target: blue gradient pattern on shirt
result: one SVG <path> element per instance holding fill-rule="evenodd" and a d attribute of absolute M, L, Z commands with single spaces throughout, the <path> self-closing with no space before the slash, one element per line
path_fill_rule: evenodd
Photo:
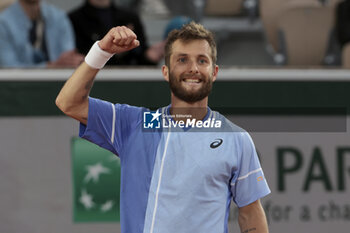
<path fill-rule="evenodd" d="M 114 105 L 107 102 L 90 98 L 88 127 L 81 125 L 81 136 L 119 155 L 121 160 L 121 228 L 124 233 L 168 233 L 179 232 L 183 233 L 204 232 L 227 232 L 227 223 L 229 207 L 231 198 L 240 208 L 266 195 L 270 192 L 266 182 L 252 141 L 248 133 L 233 124 L 220 114 L 208 109 L 207 118 L 212 117 L 222 121 L 224 130 L 219 132 L 200 132 L 190 129 L 186 131 L 171 132 L 170 128 L 163 132 L 159 131 L 142 131 L 142 113 L 147 109 L 118 104 Z M 222 144 L 214 149 L 209 146 L 217 139 L 222 139 Z M 112 131 L 113 117 L 115 121 L 115 127 Z M 112 143 L 111 139 L 114 130 L 115 138 Z"/>

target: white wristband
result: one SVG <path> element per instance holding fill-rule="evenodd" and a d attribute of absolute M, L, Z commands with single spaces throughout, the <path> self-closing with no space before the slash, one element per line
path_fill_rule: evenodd
<path fill-rule="evenodd" d="M 88 53 L 85 58 L 85 62 L 91 67 L 97 69 L 102 69 L 107 62 L 114 54 L 112 54 L 101 49 L 98 44 L 99 41 L 96 41 L 93 45 Z"/>

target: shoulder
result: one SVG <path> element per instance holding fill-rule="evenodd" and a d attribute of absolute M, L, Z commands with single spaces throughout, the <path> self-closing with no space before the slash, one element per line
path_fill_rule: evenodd
<path fill-rule="evenodd" d="M 138 125 L 142 123 L 144 117 L 144 113 L 149 111 L 150 110 L 143 107 L 133 106 L 128 104 L 124 104 L 116 103 L 118 104 L 113 104 L 112 107 L 113 114 L 116 118 L 120 120 L 121 123 L 131 123 L 135 125 Z"/>
<path fill-rule="evenodd" d="M 89 106 L 93 107 L 94 108 L 98 111 L 98 110 L 109 109 L 113 109 L 116 111 L 123 113 L 131 113 L 137 114 L 147 110 L 146 108 L 142 107 L 134 106 L 127 104 L 118 103 L 114 103 L 104 100 L 99 99 L 97 98 L 89 97 Z"/>
<path fill-rule="evenodd" d="M 18 2 L 16 2 L 12 4 L 0 13 L 0 21 L 3 22 L 7 21 L 10 22 L 13 20 L 11 19 L 18 17 L 18 15 L 23 13 L 23 11 L 21 11 L 20 7 Z"/>
<path fill-rule="evenodd" d="M 6 29 L 6 33 L 20 33 L 23 28 L 26 28 L 30 26 L 30 22 L 28 17 L 25 14 L 18 2 L 15 2 L 3 11 L 0 14 L 0 25 L 2 32 L 3 33 Z"/>
<path fill-rule="evenodd" d="M 217 120 L 221 122 L 221 127 L 220 131 L 224 133 L 239 144 L 243 146 L 246 145 L 253 145 L 253 141 L 250 135 L 246 130 L 241 127 L 237 125 L 227 118 L 218 112 L 217 111 L 213 111 L 213 117 Z"/>
<path fill-rule="evenodd" d="M 216 120 L 220 121 L 222 125 L 221 129 L 225 131 L 224 132 L 244 133 L 247 133 L 244 129 L 234 123 L 230 120 L 228 119 L 223 115 L 216 111 L 213 111 L 213 117 Z"/>
<path fill-rule="evenodd" d="M 128 112 L 137 114 L 140 113 L 144 112 L 145 111 L 149 111 L 149 109 L 143 107 L 135 106 L 127 104 L 123 104 L 117 103 L 118 104 L 113 104 L 116 109 L 120 109 L 120 110 Z"/>

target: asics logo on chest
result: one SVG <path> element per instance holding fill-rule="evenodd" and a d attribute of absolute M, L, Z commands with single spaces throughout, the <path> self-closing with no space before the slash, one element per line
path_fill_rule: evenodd
<path fill-rule="evenodd" d="M 213 150 L 214 149 L 220 146 L 223 142 L 223 140 L 221 139 L 215 139 L 215 141 L 210 144 L 210 146 Z"/>

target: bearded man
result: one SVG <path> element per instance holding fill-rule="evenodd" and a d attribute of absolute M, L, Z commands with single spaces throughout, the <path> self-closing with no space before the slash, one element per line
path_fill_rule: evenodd
<path fill-rule="evenodd" d="M 80 121 L 80 136 L 114 153 L 121 158 L 121 192 L 120 196 L 121 220 L 121 231 L 127 233 L 163 233 L 228 232 L 227 224 L 231 200 L 239 207 L 239 224 L 242 232 L 259 233 L 267 233 L 268 229 L 264 211 L 261 206 L 260 199 L 270 193 L 252 140 L 248 133 L 228 120 L 224 116 L 208 107 L 208 96 L 217 77 L 219 68 L 216 64 L 216 45 L 212 34 L 201 25 L 191 22 L 180 29 L 172 31 L 168 36 L 165 48 L 165 65 L 161 68 L 164 79 L 169 82 L 171 93 L 171 104 L 152 113 L 148 109 L 122 104 L 114 104 L 88 96 L 96 75 L 112 55 L 136 48 L 139 44 L 137 36 L 125 26 L 112 28 L 101 41 L 95 43 L 86 57 L 85 61 L 65 84 L 56 100 L 56 104 L 65 114 Z"/>

